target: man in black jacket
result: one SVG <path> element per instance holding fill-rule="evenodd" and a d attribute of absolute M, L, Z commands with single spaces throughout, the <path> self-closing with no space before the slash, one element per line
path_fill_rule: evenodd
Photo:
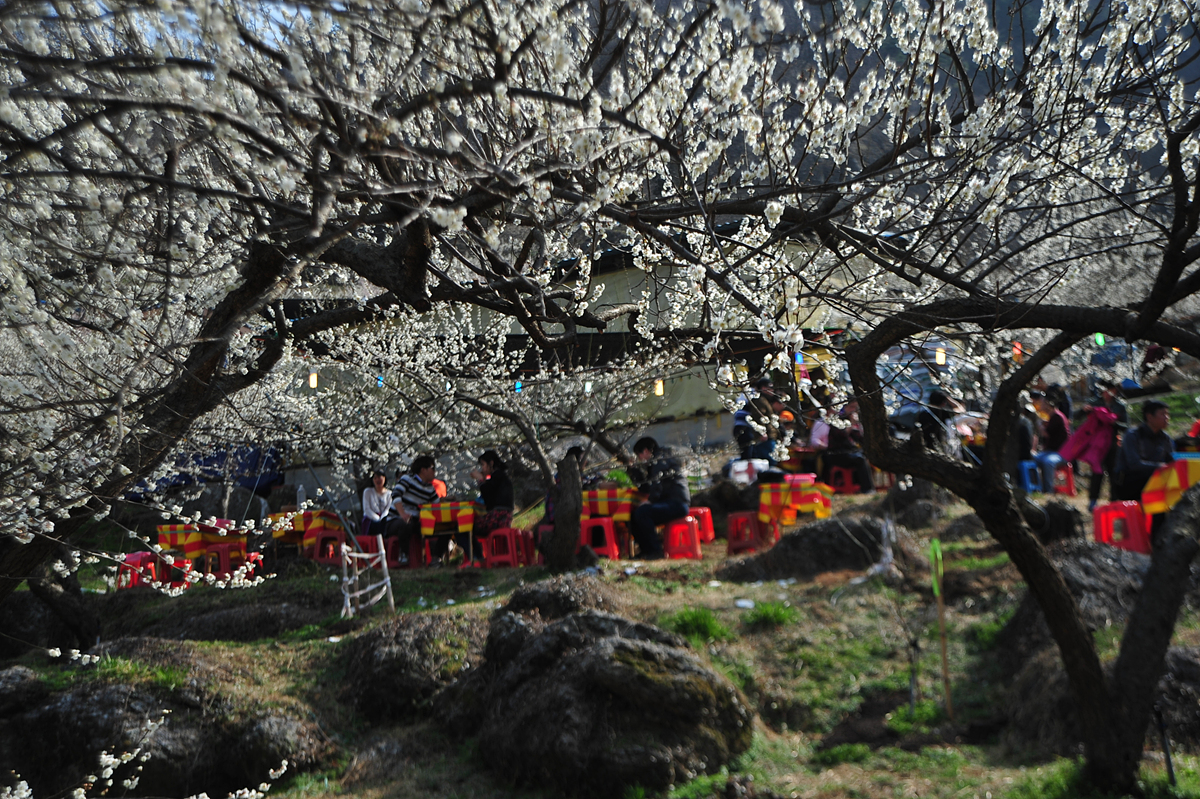
<path fill-rule="evenodd" d="M 631 519 L 631 532 L 641 551 L 641 557 L 649 560 L 663 558 L 663 546 L 656 527 L 669 521 L 689 515 L 690 495 L 686 476 L 679 461 L 660 448 L 656 440 L 651 437 L 643 437 L 634 444 L 633 450 L 644 479 L 639 486 L 639 491 L 648 495 L 648 500 L 633 511 Z"/>
<path fill-rule="evenodd" d="M 1143 424 L 1126 434 L 1117 457 L 1116 469 L 1118 492 L 1117 500 L 1140 501 L 1143 488 L 1149 479 L 1157 469 L 1174 460 L 1174 442 L 1165 432 L 1169 419 L 1168 405 L 1152 399 L 1143 405 Z"/>

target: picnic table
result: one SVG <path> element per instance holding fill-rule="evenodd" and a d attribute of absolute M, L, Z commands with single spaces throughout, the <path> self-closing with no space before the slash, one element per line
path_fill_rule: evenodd
<path fill-rule="evenodd" d="M 206 556 L 209 545 L 216 544 L 234 544 L 245 560 L 247 535 L 244 531 L 232 530 L 225 526 L 216 526 L 196 523 L 188 524 L 160 525 L 157 528 L 160 544 L 165 549 L 181 552 L 186 559 L 193 560 Z M 224 520 L 232 527 L 233 522 L 228 520 Z"/>
<path fill-rule="evenodd" d="M 589 490 L 582 492 L 581 518 L 602 517 L 611 517 L 614 522 L 628 522 L 631 518 L 633 503 L 636 491 L 630 488 Z"/>
<path fill-rule="evenodd" d="M 830 514 L 833 489 L 827 485 L 814 480 L 806 486 L 807 480 L 801 479 L 779 483 L 760 484 L 760 501 L 758 515 L 759 521 L 763 523 L 779 522 L 787 510 L 806 512 L 813 512 L 817 518 L 827 518 Z M 811 477 L 811 475 L 793 475 L 797 478 Z"/>
<path fill-rule="evenodd" d="M 1144 513 L 1151 515 L 1165 513 L 1178 502 L 1184 492 L 1191 486 L 1200 481 L 1200 459 L 1182 458 L 1157 469 L 1147 482 L 1141 494 Z"/>
<path fill-rule="evenodd" d="M 305 551 L 315 546 L 318 534 L 325 531 L 345 531 L 342 523 L 337 514 L 329 510 L 314 510 L 310 511 L 269 514 L 268 520 L 271 524 L 272 536 L 284 543 L 298 544 Z"/>
<path fill-rule="evenodd" d="M 419 512 L 420 527 L 422 536 L 429 536 L 454 532 L 469 534 L 473 529 L 475 516 L 483 507 L 473 502 L 443 502 L 420 505 Z"/>

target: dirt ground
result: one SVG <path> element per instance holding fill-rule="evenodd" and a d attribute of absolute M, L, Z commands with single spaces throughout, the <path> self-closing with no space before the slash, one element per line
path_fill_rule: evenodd
<path fill-rule="evenodd" d="M 963 520 L 969 509 L 954 504 L 931 527 L 914 533 L 916 543 L 927 551 L 930 539 L 953 527 L 946 544 L 946 666 L 955 719 L 947 718 L 936 602 L 922 582 L 868 579 L 859 571 L 833 570 L 805 580 L 783 579 L 741 584 L 714 579 L 714 571 L 725 559 L 724 540 L 705 545 L 703 561 L 601 562 L 598 577 L 627 617 L 680 631 L 712 666 L 736 684 L 759 713 L 752 749 L 726 770 L 667 792 L 672 798 L 747 795 L 746 784 L 762 795 L 815 798 L 968 797 L 1034 796 L 1070 782 L 1073 761 L 1040 757 L 1003 741 L 1005 687 L 997 670 L 993 641 L 1025 593 L 1019 575 L 997 544 Z M 248 702 L 303 706 L 328 737 L 332 754 L 320 770 L 285 774 L 270 795 L 293 797 L 537 797 L 551 794 L 509 788 L 485 771 L 473 746 L 453 743 L 428 719 L 396 726 L 370 724 L 346 697 L 343 649 L 354 636 L 383 622 L 388 614 L 377 610 L 349 623 L 339 618 L 340 597 L 331 570 L 305 566 L 249 591 L 193 590 L 176 599 L 156 596 L 120 597 L 120 617 L 109 623 L 114 634 L 152 627 L 159 636 L 207 628 L 195 619 L 204 614 L 263 616 L 254 606 L 287 607 L 264 622 L 276 625 L 260 638 L 238 626 L 238 641 L 212 640 L 189 643 L 223 665 L 208 676 Z M 400 572 L 394 580 L 398 612 L 446 615 L 480 625 L 519 586 L 548 576 L 542 568 L 462 572 L 445 568 Z M 1175 752 L 1181 795 L 1200 796 L 1196 753 Z M 1200 646 L 1200 612 L 1188 607 L 1178 622 L 1176 644 Z M 1143 775 L 1155 785 L 1165 777 L 1164 757 L 1156 748 L 1148 753 Z M 681 628 L 681 612 L 698 612 L 712 623 L 700 632 Z M 47 675 L 66 668 L 29 655 L 22 660 Z M 834 511 L 844 511 L 869 499 L 836 497 Z M 1111 643 L 1118 631 L 1106 630 L 1103 640 Z M 1085 497 L 1072 502 L 1086 510 Z"/>

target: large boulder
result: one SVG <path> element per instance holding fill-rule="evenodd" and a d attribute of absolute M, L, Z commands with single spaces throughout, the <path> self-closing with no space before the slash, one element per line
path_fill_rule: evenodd
<path fill-rule="evenodd" d="M 594 576 L 581 574 L 566 574 L 520 587 L 514 591 L 503 609 L 515 613 L 528 614 L 535 611 L 545 622 L 587 609 L 619 612 L 620 608 L 617 596 L 610 588 Z"/>
<path fill-rule="evenodd" d="M 361 635 L 349 642 L 345 648 L 347 698 L 366 716 L 374 721 L 408 719 L 424 713 L 438 691 L 478 663 L 482 652 L 485 634 L 482 625 L 472 617 L 443 614 L 410 614 L 400 616 Z"/>
<path fill-rule="evenodd" d="M 79 646 L 77 637 L 72 629 L 42 601 L 30 591 L 19 591 L 11 594 L 0 605 L 0 659 L 16 658 L 33 649 L 58 648 L 65 651 Z"/>
<path fill-rule="evenodd" d="M 264 707 L 221 693 L 211 677 L 220 668 L 186 645 L 151 639 L 124 639 L 106 644 L 97 655 L 139 662 L 150 677 L 132 685 L 110 682 L 102 676 L 88 679 L 83 666 L 76 686 L 55 692 L 25 668 L 0 671 L 0 770 L 18 773 L 39 797 L 72 790 L 91 774 L 102 778 L 96 789 L 104 789 L 100 752 L 118 755 L 138 749 L 148 758 L 121 765 L 108 777 L 121 792 L 131 796 L 197 794 L 224 795 L 242 788 L 257 786 L 286 758 L 293 768 L 306 769 L 321 762 L 328 750 L 327 740 L 314 721 L 298 709 Z M 125 791 L 122 781 L 137 777 L 137 786 Z M 171 675 L 169 679 L 152 677 L 155 673 Z"/>
<path fill-rule="evenodd" d="M 1085 624 L 1092 630 L 1103 629 L 1126 621 L 1134 606 L 1150 561 L 1148 556 L 1105 545 L 1078 539 L 1058 542 L 1049 548 L 1049 553 L 1079 605 Z M 1014 615 L 997 636 L 996 651 L 1000 663 L 1008 673 L 1015 673 L 1031 657 L 1054 643 L 1041 609 L 1035 598 L 1027 592 Z"/>
<path fill-rule="evenodd" d="M 797 577 L 807 578 L 823 572 L 842 570 L 864 570 L 880 560 L 883 554 L 884 522 L 880 518 L 864 515 L 823 520 L 808 524 L 782 537 L 775 546 L 763 552 L 740 559 L 727 561 L 717 569 L 715 575 L 718 579 L 741 582 Z"/>
<path fill-rule="evenodd" d="M 1057 650 L 1046 648 L 1027 661 L 1012 683 L 1007 696 L 1009 723 L 1002 740 L 1010 750 L 1037 757 L 1072 756 L 1078 752 L 1082 739 L 1076 704 Z M 1158 686 L 1155 703 L 1161 714 L 1173 747 L 1194 752 L 1200 749 L 1200 648 L 1169 648 L 1164 660 L 1165 672 Z M 1147 731 L 1147 741 L 1159 742 L 1159 732 L 1153 716 Z"/>
<path fill-rule="evenodd" d="M 713 773 L 750 746 L 753 715 L 734 686 L 700 662 L 681 638 L 655 627 L 592 609 L 564 617 L 537 630 L 542 621 L 501 610 L 493 620 L 486 664 L 444 692 L 438 699 L 438 716 L 455 734 L 476 736 L 479 753 L 490 767 L 515 785 L 548 786 L 578 796 L 618 796 L 634 785 L 653 792 L 683 783 L 702 773 Z"/>

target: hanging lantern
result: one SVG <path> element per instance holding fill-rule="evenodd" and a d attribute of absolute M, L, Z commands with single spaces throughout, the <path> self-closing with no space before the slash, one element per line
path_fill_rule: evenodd
<path fill-rule="evenodd" d="M 584 392 L 586 396 L 592 395 L 593 391 L 593 381 L 588 380 L 584 384 Z"/>
<path fill-rule="evenodd" d="M 1096 345 L 1101 347 L 1105 346 L 1106 340 L 1104 334 L 1100 333 L 1095 333 L 1094 338 Z"/>
<path fill-rule="evenodd" d="M 945 365 L 946 363 L 946 353 L 945 348 L 940 347 L 935 350 L 935 363 L 940 366 Z"/>
<path fill-rule="evenodd" d="M 655 381 L 654 386 L 654 392 L 655 396 L 663 396 L 665 391 L 664 384 L 664 380 L 660 378 Z"/>
<path fill-rule="evenodd" d="M 311 389 L 316 389 L 318 386 L 318 372 L 314 371 L 310 373 L 308 379 L 308 384 Z"/>
<path fill-rule="evenodd" d="M 516 381 L 514 387 L 515 393 L 522 393 L 523 385 L 522 381 Z"/>
<path fill-rule="evenodd" d="M 1022 343 L 1018 342 L 1014 342 L 1012 347 L 1013 357 L 1014 361 L 1019 364 L 1023 362 L 1024 352 Z"/>

